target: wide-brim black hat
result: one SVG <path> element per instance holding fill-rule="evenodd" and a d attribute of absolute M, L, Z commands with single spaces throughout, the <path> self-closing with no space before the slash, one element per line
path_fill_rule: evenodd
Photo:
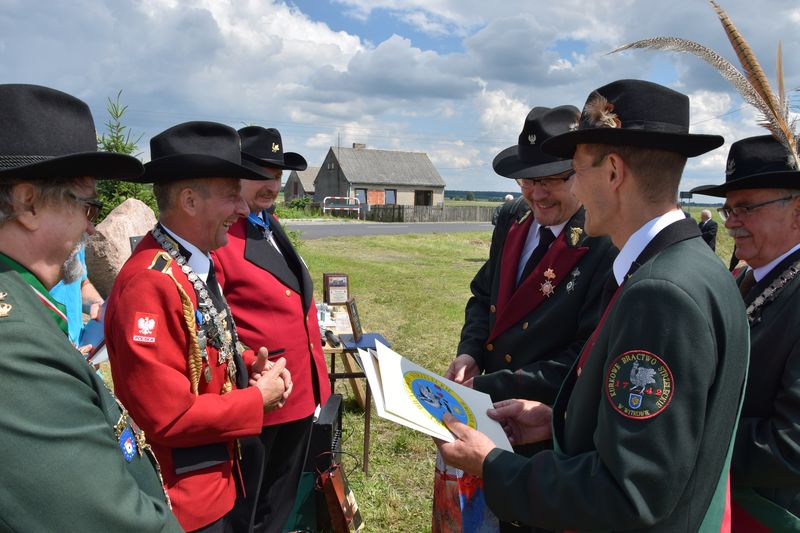
<path fill-rule="evenodd" d="M 535 107 L 528 113 L 521 132 L 518 138 L 518 144 L 505 149 L 494 158 L 493 167 L 497 174 L 511 179 L 544 177 L 562 173 L 571 168 L 571 159 L 564 159 L 544 152 L 541 148 L 543 142 L 552 137 L 568 131 L 570 127 L 577 119 L 579 112 L 575 106 L 565 105 L 554 108 Z"/>
<path fill-rule="evenodd" d="M 126 180 L 138 177 L 142 172 L 142 163 L 137 159 L 127 155 L 108 152 L 98 152 L 96 131 L 89 107 L 82 101 L 66 93 L 42 86 L 21 84 L 2 84 L 0 88 L 0 180 L 89 176 L 99 179 L 117 179 Z"/>
<path fill-rule="evenodd" d="M 545 152 L 561 157 L 572 157 L 578 144 L 603 144 L 633 146 L 670 151 L 689 157 L 697 156 L 719 147 L 725 142 L 722 136 L 689 133 L 689 120 L 690 110 L 689 99 L 686 95 L 657 84 L 641 80 L 619 80 L 599 88 L 589 96 L 578 121 L 573 126 L 572 131 L 551 138 L 545 142 L 542 148 Z"/>
<path fill-rule="evenodd" d="M 260 180 L 274 179 L 262 169 L 244 167 L 242 163 L 240 137 L 234 128 L 216 122 L 194 121 L 176 125 L 153 137 L 150 141 L 151 161 L 144 165 L 145 172 L 137 182 L 163 183 L 185 179 L 220 177 Z"/>
<path fill-rule="evenodd" d="M 738 190 L 770 188 L 787 189 L 800 189 L 800 172 L 791 165 L 788 150 L 771 135 L 766 135 L 742 139 L 732 144 L 728 156 L 726 168 L 726 182 L 720 185 L 705 185 L 694 188 L 691 192 L 710 196 L 723 197 L 729 192 Z"/>
<path fill-rule="evenodd" d="M 246 165 L 252 168 L 251 163 L 275 167 L 288 170 L 306 170 L 307 163 L 304 157 L 297 153 L 283 151 L 283 145 L 280 133 L 277 129 L 257 126 L 248 126 L 237 130 L 242 140 L 242 158 Z"/>

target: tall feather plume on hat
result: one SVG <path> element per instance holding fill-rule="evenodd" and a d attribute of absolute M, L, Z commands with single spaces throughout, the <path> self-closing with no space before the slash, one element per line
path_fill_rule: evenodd
<path fill-rule="evenodd" d="M 689 53 L 701 58 L 717 70 L 735 89 L 747 103 L 755 107 L 762 114 L 758 124 L 769 130 L 776 140 L 787 149 L 789 166 L 800 171 L 800 156 L 797 149 L 796 119 L 791 120 L 789 116 L 789 106 L 784 89 L 781 46 L 779 41 L 777 56 L 777 73 L 778 93 L 774 92 L 756 57 L 752 50 L 726 13 L 715 0 L 709 0 L 720 20 L 728 38 L 732 45 L 740 63 L 744 74 L 717 52 L 693 41 L 675 37 L 659 37 L 636 41 L 615 49 L 611 53 L 634 49 L 662 50 Z"/>

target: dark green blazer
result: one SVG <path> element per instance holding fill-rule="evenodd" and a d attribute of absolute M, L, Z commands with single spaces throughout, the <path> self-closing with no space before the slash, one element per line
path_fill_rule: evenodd
<path fill-rule="evenodd" d="M 800 516 L 800 274 L 786 285 L 777 297 L 759 308 L 750 327 L 751 355 L 746 393 L 736 438 L 731 470 L 731 479 L 734 489 L 752 489 L 759 495 L 796 516 Z M 750 305 L 777 278 L 789 267 L 800 260 L 800 250 L 790 255 L 749 291 L 745 298 L 745 306 Z M 771 507 L 767 502 L 762 502 L 762 507 Z"/>
<path fill-rule="evenodd" d="M 579 209 L 562 231 L 565 246 L 556 254 L 557 241 L 551 247 L 553 262 L 540 261 L 543 268 L 566 261 L 569 268 L 554 268 L 555 274 L 562 278 L 548 298 L 541 294 L 541 284 L 545 279 L 541 272 L 531 272 L 527 286 L 522 282 L 510 303 L 514 315 L 498 328 L 498 321 L 507 310 L 497 301 L 500 293 L 502 263 L 509 232 L 532 214 L 523 197 L 503 206 L 492 239 L 489 258 L 476 275 L 471 284 L 472 296 L 467 304 L 458 352 L 471 355 L 484 373 L 474 379 L 474 389 L 490 394 L 493 401 L 515 398 L 532 399 L 552 404 L 563 380 L 585 342 L 600 318 L 600 297 L 605 280 L 611 275 L 611 267 L 617 251 L 608 238 L 588 238 L 583 231 L 584 209 Z M 570 236 L 579 229 L 580 239 L 573 244 Z M 517 264 L 512 264 L 511 271 L 516 272 Z M 520 250 L 525 239 L 522 235 Z"/>
<path fill-rule="evenodd" d="M 749 342 L 743 303 L 730 273 L 702 240 L 694 223 L 681 221 L 669 226 L 689 224 L 695 237 L 672 244 L 645 261 L 622 286 L 577 377 L 577 368 L 570 372 L 553 407 L 553 428 L 556 450 L 542 452 L 529 459 L 496 449 L 484 461 L 483 473 L 488 506 L 502 519 L 553 529 L 596 530 L 698 531 L 720 480 L 727 481 L 726 461 L 745 381 Z M 654 357 L 661 363 L 636 366 L 639 356 Z M 715 518 L 721 522 L 722 507 Z"/>
<path fill-rule="evenodd" d="M 136 452 L 130 462 L 126 461 L 113 427 L 121 417 L 119 407 L 98 376 L 59 329 L 29 285 L 15 272 L 0 263 L 0 292 L 8 293 L 3 303 L 13 306 L 7 316 L 0 318 L 0 372 L 3 382 L 0 407 L 0 531 L 145 532 L 182 531 L 165 501 L 163 489 L 154 466 L 147 455 L 140 457 Z"/>

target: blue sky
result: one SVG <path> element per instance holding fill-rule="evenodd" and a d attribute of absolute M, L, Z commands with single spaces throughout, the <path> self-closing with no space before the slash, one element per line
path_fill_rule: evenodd
<path fill-rule="evenodd" d="M 591 90 L 619 78 L 642 78 L 664 83 L 691 96 L 693 131 L 725 135 L 726 146 L 689 162 L 681 188 L 723 181 L 727 149 L 734 140 L 763 132 L 755 125 L 757 117 L 710 67 L 693 57 L 644 52 L 608 55 L 609 51 L 626 42 L 659 35 L 675 35 L 701 42 L 735 61 L 713 9 L 703 0 L 561 0 L 508 0 L 500 3 L 471 0 L 297 0 L 293 1 L 219 0 L 0 0 L 0 70 L 3 82 L 36 83 L 58 88 L 84 99 L 91 107 L 100 131 L 104 128 L 106 100 L 122 90 L 122 102 L 130 108 L 125 122 L 141 140 L 141 158 L 149 159 L 148 138 L 173 125 L 187 120 L 215 120 L 236 127 L 251 123 L 280 129 L 286 150 L 302 153 L 312 166 L 319 166 L 330 145 L 360 142 L 372 148 L 427 152 L 450 189 L 514 191 L 516 184 L 493 173 L 491 161 L 499 151 L 515 143 L 526 113 L 534 106 L 582 105 Z M 769 78 L 774 82 L 776 45 L 780 39 L 785 52 L 800 49 L 800 4 L 795 0 L 719 0 L 762 61 Z M 787 88 L 800 87 L 800 56 L 786 52 L 783 59 Z"/>

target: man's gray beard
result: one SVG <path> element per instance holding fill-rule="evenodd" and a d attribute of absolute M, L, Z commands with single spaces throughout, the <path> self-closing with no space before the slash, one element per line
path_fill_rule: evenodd
<path fill-rule="evenodd" d="M 81 248 L 85 246 L 88 241 L 89 234 L 84 233 L 80 241 L 72 251 L 62 266 L 61 273 L 61 277 L 65 284 L 73 283 L 81 278 L 84 272 L 84 268 L 82 263 L 79 259 L 78 254 Z"/>

